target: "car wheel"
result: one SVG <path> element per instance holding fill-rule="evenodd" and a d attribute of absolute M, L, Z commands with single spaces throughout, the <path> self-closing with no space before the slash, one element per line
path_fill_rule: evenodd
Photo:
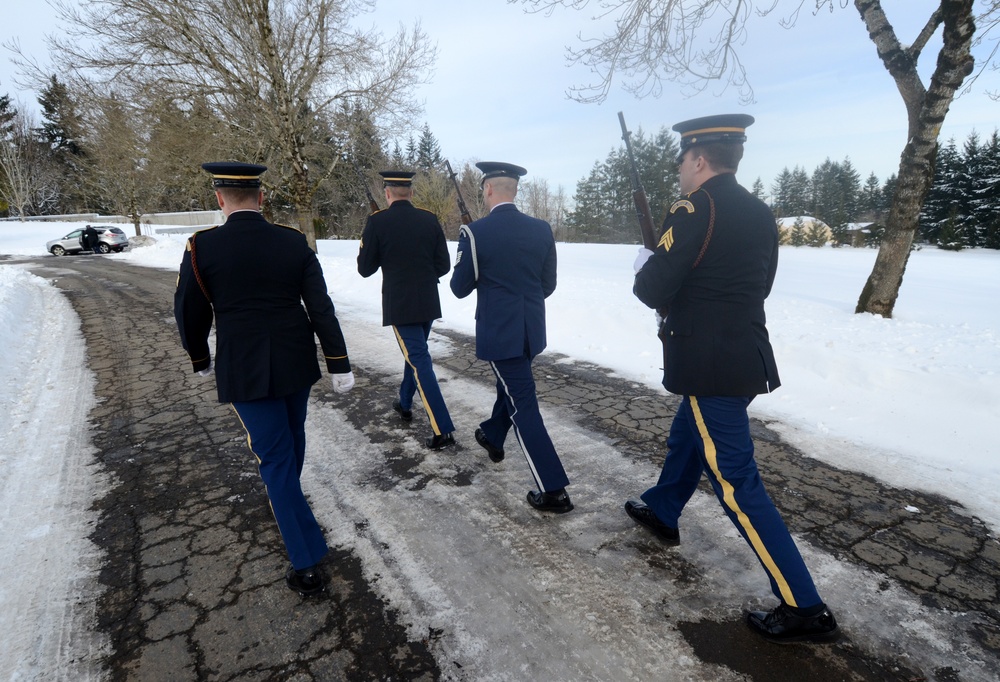
<path fill-rule="evenodd" d="M 110 252 L 111 248 L 107 243 L 102 242 L 97 245 L 97 251 L 102 254 L 106 254 Z"/>
<path fill-rule="evenodd" d="M 58 245 L 52 247 L 51 252 L 54 256 L 62 256 L 66 254 L 66 252 L 64 248 Z"/>

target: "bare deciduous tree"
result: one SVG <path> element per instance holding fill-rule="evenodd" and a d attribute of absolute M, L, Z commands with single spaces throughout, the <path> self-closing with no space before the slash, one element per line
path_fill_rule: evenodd
<path fill-rule="evenodd" d="M 315 248 L 313 197 L 328 168 L 316 168 L 308 150 L 316 130 L 315 121 L 347 100 L 375 115 L 407 115 L 414 107 L 409 94 L 412 86 L 421 81 L 435 54 L 418 25 L 387 39 L 375 30 L 358 30 L 350 22 L 375 4 L 370 0 L 92 0 L 80 7 L 62 0 L 56 4 L 67 36 L 50 40 L 57 62 L 85 73 L 98 84 L 113 83 L 117 91 L 132 86 L 137 93 L 155 88 L 174 93 L 177 97 L 208 102 L 219 116 L 241 131 L 242 154 L 252 154 L 247 160 L 266 162 L 272 170 L 266 180 L 294 207 L 297 222 Z"/>
<path fill-rule="evenodd" d="M 99 100 L 95 111 L 89 116 L 93 121 L 88 138 L 83 141 L 87 152 L 88 168 L 84 176 L 89 195 L 97 197 L 103 206 L 116 214 L 128 217 L 133 223 L 136 236 L 141 234 L 140 219 L 148 209 L 154 185 L 149 178 L 145 160 L 148 156 L 147 141 L 142 132 L 148 127 L 139 117 L 139 113 L 126 106 L 119 98 L 113 96 Z"/>
<path fill-rule="evenodd" d="M 8 122 L 8 133 L 0 139 L 0 197 L 8 204 L 11 215 L 23 217 L 34 214 L 45 199 L 46 192 L 50 188 L 47 182 L 45 170 L 46 159 L 44 146 L 34 136 L 35 122 L 32 115 L 21 107 Z"/>
<path fill-rule="evenodd" d="M 555 235 L 564 239 L 564 229 L 565 217 L 568 211 L 565 192 L 561 185 L 554 194 L 550 188 L 548 181 L 543 178 L 535 180 L 521 182 L 519 188 L 516 201 L 521 209 L 528 214 L 546 221 L 550 224 Z"/>
<path fill-rule="evenodd" d="M 857 311 L 892 317 L 917 225 L 920 208 L 933 179 L 938 133 L 955 97 L 974 69 L 972 46 L 1000 21 L 1000 1 L 980 0 L 978 18 L 974 11 L 974 0 L 941 0 L 935 3 L 923 27 L 909 44 L 900 40 L 884 12 L 881 0 L 853 0 L 882 62 L 894 80 L 904 102 L 908 119 L 908 141 L 902 153 L 895 193 L 876 262 L 857 304 Z M 582 101 L 603 101 L 615 77 L 621 75 L 628 79 L 623 86 L 635 95 L 659 95 L 664 80 L 677 81 L 699 90 L 714 80 L 738 87 L 745 100 L 753 98 L 738 52 L 750 18 L 773 13 L 779 5 L 791 8 L 791 24 L 807 0 L 767 0 L 758 4 L 750 0 L 593 0 L 602 17 L 615 14 L 615 30 L 605 38 L 589 41 L 583 50 L 570 50 L 570 58 L 586 65 L 599 76 L 598 83 L 571 91 L 571 96 Z M 927 44 L 938 31 L 942 37 L 933 72 L 925 83 L 916 67 Z M 591 4 L 590 0 L 509 0 L 527 5 L 533 10 L 551 13 L 558 6 L 580 9 Z M 846 7 L 848 0 L 814 0 L 815 10 Z M 995 56 L 995 48 L 987 56 L 987 63 Z"/>

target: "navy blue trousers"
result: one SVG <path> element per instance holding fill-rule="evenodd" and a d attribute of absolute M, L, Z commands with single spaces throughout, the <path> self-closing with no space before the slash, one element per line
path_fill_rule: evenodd
<path fill-rule="evenodd" d="M 704 397 L 684 396 L 671 426 L 667 444 L 667 455 L 657 484 L 640 497 L 665 524 L 676 528 L 683 509 L 695 491 L 704 471 L 726 513 L 755 553 L 770 580 L 772 592 L 784 603 L 793 607 L 808 608 L 822 603 L 809 572 L 779 513 L 765 489 L 756 464 L 747 411 L 751 398 L 733 397 Z"/>
<path fill-rule="evenodd" d="M 489 362 L 497 378 L 497 396 L 491 417 L 479 425 L 488 441 L 496 447 L 502 448 L 509 430 L 513 426 L 516 438 L 528 463 L 532 475 L 540 491 L 552 491 L 562 489 L 570 483 L 545 427 L 539 408 L 531 366 L 531 359 L 525 355 L 521 357 Z"/>
<path fill-rule="evenodd" d="M 258 400 L 232 403 L 248 435 L 248 444 L 258 461 L 259 471 L 266 488 L 272 510 L 292 565 L 297 569 L 304 569 L 316 564 L 329 552 L 322 531 L 312 512 L 300 486 L 300 476 L 304 462 L 305 444 L 305 423 L 310 387 L 283 398 Z"/>
<path fill-rule="evenodd" d="M 432 322 L 426 322 L 421 324 L 392 326 L 405 361 L 403 377 L 399 391 L 400 406 L 405 410 L 411 409 L 415 392 L 419 392 L 432 429 L 435 435 L 450 433 L 454 431 L 454 427 L 442 395 L 433 366 L 427 343 Z"/>

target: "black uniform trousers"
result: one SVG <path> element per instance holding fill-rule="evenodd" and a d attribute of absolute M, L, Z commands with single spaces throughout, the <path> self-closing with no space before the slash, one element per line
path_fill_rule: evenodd
<path fill-rule="evenodd" d="M 249 401 L 233 402 L 232 405 L 248 434 L 248 445 L 258 460 L 259 472 L 265 486 L 272 510 L 294 569 L 305 569 L 318 563 L 329 551 L 321 530 L 301 489 L 300 476 L 304 462 L 305 444 L 305 422 L 311 386 L 282 398 L 268 398 Z"/>
<path fill-rule="evenodd" d="M 668 437 L 666 458 L 657 484 L 642 494 L 641 498 L 663 523 L 676 528 L 683 509 L 694 493 L 704 470 L 725 511 L 754 552 L 769 578 L 773 594 L 784 603 L 792 607 L 808 608 L 822 603 L 811 577 L 792 538 L 779 513 L 765 489 L 756 464 L 747 411 L 751 399 L 742 397 L 705 397 L 683 396 Z"/>

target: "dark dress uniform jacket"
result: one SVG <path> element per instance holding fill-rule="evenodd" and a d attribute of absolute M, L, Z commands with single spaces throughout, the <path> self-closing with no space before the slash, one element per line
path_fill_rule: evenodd
<path fill-rule="evenodd" d="M 214 313 L 217 334 L 215 370 L 219 402 L 249 401 L 264 398 L 281 398 L 315 383 L 320 377 L 314 334 L 319 337 L 330 373 L 344 373 L 350 370 L 344 338 L 317 258 L 301 231 L 269 223 L 257 211 L 238 211 L 231 214 L 223 225 L 199 232 L 189 238 L 180 269 L 174 305 L 180 336 L 196 371 L 209 367 L 210 358 L 208 339 Z"/>
<path fill-rule="evenodd" d="M 489 215 L 471 223 L 468 227 L 474 237 L 460 236 L 454 272 L 450 284 L 453 293 L 461 299 L 477 290 L 476 329 L 476 353 L 478 358 L 488 361 L 516 358 L 526 354 L 530 359 L 542 352 L 546 345 L 545 300 L 556 288 L 556 249 L 551 227 L 547 222 L 522 214 L 512 203 L 496 206 Z M 479 277 L 476 282 L 472 248 L 474 238 Z"/>
<path fill-rule="evenodd" d="M 357 260 L 359 274 L 365 277 L 372 275 L 381 267 L 383 272 L 382 296 L 383 326 L 419 324 L 435 320 L 442 316 L 438 288 L 439 278 L 450 271 L 450 258 L 444 233 L 436 216 L 429 211 L 415 207 L 410 201 L 396 200 L 385 209 L 370 215 L 364 230 Z"/>
<path fill-rule="evenodd" d="M 673 203 L 663 227 L 663 235 L 654 253 L 636 276 L 633 293 L 650 308 L 669 309 L 664 328 L 664 387 L 673 394 L 701 396 L 751 396 L 772 391 L 781 384 L 765 324 L 764 299 L 769 295 L 776 272 L 779 242 L 775 218 L 767 206 L 738 184 L 733 173 L 713 176 L 684 199 Z"/>

